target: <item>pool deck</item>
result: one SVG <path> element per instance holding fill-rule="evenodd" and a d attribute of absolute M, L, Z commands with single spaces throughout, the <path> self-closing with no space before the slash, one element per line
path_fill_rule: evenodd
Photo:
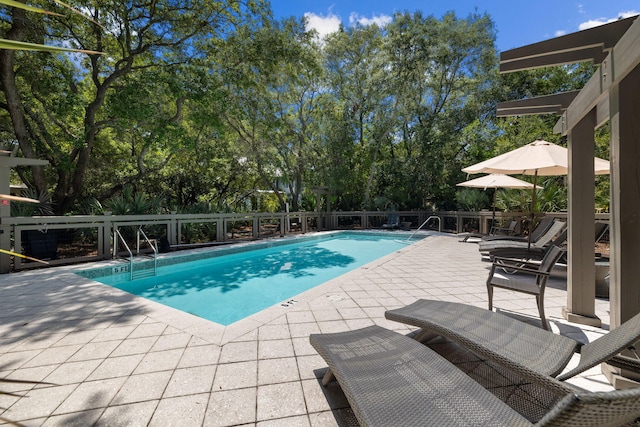
<path fill-rule="evenodd" d="M 487 307 L 486 280 L 490 263 L 481 260 L 476 244 L 459 242 L 460 236 L 432 234 L 425 239 L 241 321 L 225 327 L 72 274 L 75 267 L 63 267 L 0 275 L 0 425 L 12 421 L 27 426 L 73 425 L 162 426 L 333 426 L 354 425 L 355 418 L 336 383 L 324 389 L 319 381 L 327 367 L 307 341 L 310 333 L 345 331 L 375 324 L 406 334 L 413 329 L 385 319 L 383 312 L 425 298 L 460 302 Z M 549 281 L 544 305 L 553 330 L 583 341 L 600 336 L 607 331 L 566 322 L 560 312 L 566 304 L 566 282 L 560 274 Z M 539 326 L 535 297 L 497 290 L 494 303 L 497 310 L 527 316 Z M 611 390 L 598 366 L 570 382 L 590 390 Z M 606 329 L 609 322 L 609 300 L 596 299 L 596 313 Z"/>

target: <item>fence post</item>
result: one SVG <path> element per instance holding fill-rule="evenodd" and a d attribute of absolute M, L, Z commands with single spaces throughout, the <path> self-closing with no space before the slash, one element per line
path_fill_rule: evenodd
<path fill-rule="evenodd" d="M 111 258 L 112 250 L 111 252 L 112 238 L 112 213 L 108 211 L 104 213 L 102 220 L 102 237 L 100 244 L 101 242 L 101 248 L 104 259 L 108 259 Z"/>

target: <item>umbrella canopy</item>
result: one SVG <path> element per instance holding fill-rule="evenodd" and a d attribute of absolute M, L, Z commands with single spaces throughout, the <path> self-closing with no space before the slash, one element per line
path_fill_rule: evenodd
<path fill-rule="evenodd" d="M 503 174 L 490 174 L 484 176 L 460 183 L 456 186 L 461 186 L 477 188 L 504 188 L 527 189 L 532 189 L 534 184 Z"/>
<path fill-rule="evenodd" d="M 457 186 L 460 186 L 476 188 L 482 188 L 486 190 L 488 188 L 503 188 L 526 189 L 534 189 L 534 184 L 503 174 L 490 174 L 457 184 Z M 496 192 L 494 192 L 493 201 L 493 205 L 492 224 L 495 219 L 496 199 Z"/>
<path fill-rule="evenodd" d="M 538 140 L 519 148 L 468 167 L 462 169 L 463 172 L 470 173 L 519 174 L 544 176 L 563 175 L 568 174 L 568 149 L 543 140 Z M 605 174 L 609 174 L 609 161 L 598 158 L 594 158 L 594 171 L 596 175 Z"/>
<path fill-rule="evenodd" d="M 461 171 L 468 173 L 520 174 L 534 176 L 534 187 L 531 206 L 531 220 L 533 221 L 537 180 L 538 176 L 568 175 L 568 149 L 543 140 L 536 141 L 514 150 L 465 168 Z M 606 174 L 610 173 L 609 161 L 594 157 L 594 174 Z"/>
<path fill-rule="evenodd" d="M 0 194 L 0 199 L 4 199 L 6 200 L 23 202 L 36 203 L 36 204 L 41 202 L 40 201 L 34 199 L 17 196 L 10 195 L 4 194 Z"/>

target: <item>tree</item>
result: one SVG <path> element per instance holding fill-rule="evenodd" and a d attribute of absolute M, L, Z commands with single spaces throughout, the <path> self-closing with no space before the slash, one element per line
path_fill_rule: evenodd
<path fill-rule="evenodd" d="M 440 20 L 417 13 L 397 14 L 387 29 L 388 34 L 385 47 L 388 76 L 394 83 L 393 90 L 399 100 L 401 123 L 398 128 L 396 141 L 398 157 L 387 164 L 388 184 L 404 191 L 404 199 L 414 206 L 420 206 L 425 202 L 434 206 L 449 208 L 454 199 L 455 185 L 462 178 L 460 171 L 468 143 L 464 139 L 470 126 L 475 126 L 478 120 L 485 121 L 493 112 L 493 103 L 490 96 L 495 84 L 497 55 L 494 48 L 495 34 L 492 20 L 486 15 L 473 14 L 464 19 L 457 18 L 453 13 L 448 13 Z"/>
<path fill-rule="evenodd" d="M 25 157 L 47 159 L 53 167 L 55 183 L 53 193 L 57 213 L 65 213 L 85 191 L 85 183 L 93 153 L 105 144 L 119 145 L 112 139 L 118 119 L 127 116 L 112 116 L 104 106 L 113 99 L 127 95 L 127 91 L 119 92 L 119 85 L 143 80 L 156 70 L 167 72 L 191 65 L 201 59 L 200 44 L 227 37 L 235 26 L 258 14 L 263 5 L 260 1 L 249 0 L 245 3 L 234 0 L 215 2 L 200 0 L 192 1 L 122 2 L 100 0 L 85 9 L 93 20 L 101 23 L 108 31 L 79 17 L 68 18 L 29 16 L 22 9 L 13 9 L 2 27 L 4 39 L 41 42 L 42 35 L 73 47 L 103 51 L 105 55 L 71 56 L 26 53 L 6 50 L 0 51 L 0 77 L 4 99 L 1 106 L 9 114 L 13 135 Z M 48 179 L 42 168 L 33 167 L 31 180 L 40 192 L 48 190 Z M 185 99 L 173 92 L 171 101 L 177 112 Z M 169 125 L 174 116 L 164 116 L 165 125 Z"/>
<path fill-rule="evenodd" d="M 342 113 L 340 119 L 351 137 L 352 151 L 351 173 L 345 174 L 337 173 L 333 179 L 335 190 L 355 192 L 361 195 L 360 205 L 365 208 L 371 206 L 372 191 L 377 193 L 378 171 L 380 164 L 386 157 L 383 153 L 387 151 L 397 124 L 396 107 L 397 99 L 393 96 L 382 51 L 384 41 L 382 29 L 375 24 L 368 26 L 357 26 L 334 33 L 327 38 L 324 50 L 326 67 L 328 74 L 327 82 L 334 99 L 334 108 Z M 336 171 L 331 166 L 330 174 Z"/>
<path fill-rule="evenodd" d="M 255 172 L 261 179 L 262 186 L 271 190 L 278 199 L 282 210 L 289 199 L 293 210 L 297 210 L 305 176 L 314 153 L 311 144 L 316 127 L 314 121 L 321 69 L 317 60 L 317 54 L 310 34 L 305 31 L 303 21 L 290 19 L 280 22 L 264 22 L 260 28 L 245 28 L 227 39 L 225 43 L 215 46 L 217 55 L 225 60 L 210 65 L 219 67 L 220 79 L 225 82 L 224 109 L 222 115 L 226 126 L 231 129 L 246 169 Z M 288 198 L 280 185 L 287 185 Z"/>

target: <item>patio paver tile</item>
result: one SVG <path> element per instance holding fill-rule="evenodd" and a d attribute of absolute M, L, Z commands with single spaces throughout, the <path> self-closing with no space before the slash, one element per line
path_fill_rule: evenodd
<path fill-rule="evenodd" d="M 112 406 L 106 408 L 102 415 L 94 427 L 109 426 L 143 427 L 147 426 L 159 402 L 157 401 L 148 401 Z"/>
<path fill-rule="evenodd" d="M 171 350 L 152 352 L 147 353 L 135 369 L 134 374 L 138 374 L 151 372 L 155 372 L 175 369 L 181 358 L 185 348 L 180 348 Z"/>
<path fill-rule="evenodd" d="M 209 399 L 209 394 L 200 394 L 195 395 L 167 398 L 163 398 L 159 403 L 151 420 L 148 425 L 150 427 L 178 426 L 197 426 L 202 424 Z"/>
<path fill-rule="evenodd" d="M 300 378 L 298 374 L 296 360 L 295 356 L 286 358 L 259 360 L 258 363 L 258 385 L 273 384 L 294 381 L 298 381 Z"/>
<path fill-rule="evenodd" d="M 141 361 L 145 354 L 137 354 L 135 355 L 116 357 L 105 359 L 101 364 L 88 378 L 89 381 L 127 376 L 131 374 Z"/>
<path fill-rule="evenodd" d="M 164 392 L 163 397 L 172 397 L 206 393 L 211 391 L 216 369 L 215 365 L 192 367 L 181 369 L 176 369 L 173 374 Z"/>
<path fill-rule="evenodd" d="M 219 360 L 219 363 L 224 363 L 245 361 L 257 359 L 258 346 L 257 339 L 252 341 L 232 342 L 225 344 L 222 348 Z"/>
<path fill-rule="evenodd" d="M 202 426 L 209 427 L 217 427 L 232 426 L 244 423 L 253 423 L 256 419 L 256 409 L 257 389 L 254 387 L 233 390 L 215 391 L 211 393 L 206 411 L 205 420 Z"/>
<path fill-rule="evenodd" d="M 220 390 L 229 390 L 257 386 L 257 361 L 247 361 L 243 362 L 223 364 L 218 365 L 216 372 L 212 391 L 216 392 Z"/>
<path fill-rule="evenodd" d="M 178 364 L 178 368 L 182 368 L 216 364 L 220 357 L 221 350 L 220 346 L 210 344 L 206 345 L 190 346 L 186 347 Z M 193 343 L 193 340 L 189 341 Z"/>
<path fill-rule="evenodd" d="M 117 405 L 126 404 L 145 401 L 158 400 L 163 394 L 172 375 L 172 371 L 161 371 L 129 376 L 110 404 Z"/>
<path fill-rule="evenodd" d="M 301 383 L 297 382 L 292 382 L 262 386 L 258 388 L 257 401 L 257 421 L 288 417 L 299 415 L 306 414 L 306 409 Z"/>
<path fill-rule="evenodd" d="M 83 384 L 66 386 L 72 388 L 73 391 L 54 412 L 54 414 L 60 414 L 76 412 L 83 410 L 107 407 L 126 380 L 126 377 L 103 379 L 96 381 L 83 382 Z"/>

